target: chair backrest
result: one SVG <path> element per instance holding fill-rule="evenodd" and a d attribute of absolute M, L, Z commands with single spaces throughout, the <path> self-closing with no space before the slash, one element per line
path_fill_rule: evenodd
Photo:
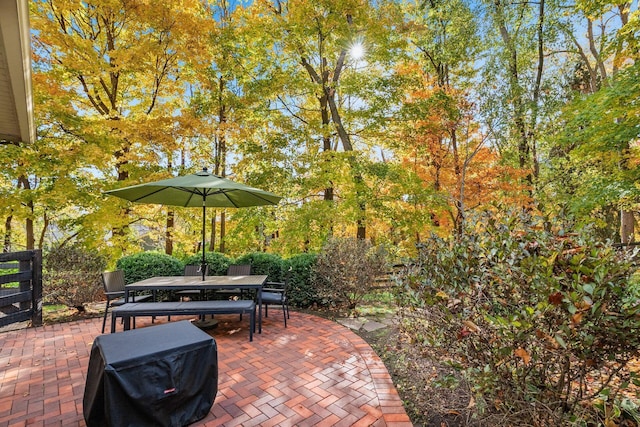
<path fill-rule="evenodd" d="M 229 265 L 227 273 L 227 275 L 232 276 L 237 276 L 250 275 L 251 273 L 251 265 L 249 264 L 246 264 L 242 265 Z"/>
<path fill-rule="evenodd" d="M 201 276 L 202 272 L 201 267 L 201 265 L 186 265 L 184 271 L 184 276 Z M 210 274 L 209 273 L 209 267 L 207 264 L 205 267 L 205 276 Z"/>
<path fill-rule="evenodd" d="M 103 283 L 105 292 L 124 292 L 125 288 L 125 281 L 124 274 L 123 270 L 117 270 L 109 272 L 103 272 L 102 275 Z"/>
<path fill-rule="evenodd" d="M 288 286 L 288 280 L 284 279 L 286 280 L 283 282 L 265 282 L 263 290 L 268 291 L 278 291 L 282 293 L 283 297 L 287 295 L 286 294 Z"/>

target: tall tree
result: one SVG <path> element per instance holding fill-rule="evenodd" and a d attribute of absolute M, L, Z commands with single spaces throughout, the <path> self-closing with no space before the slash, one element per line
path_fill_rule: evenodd
<path fill-rule="evenodd" d="M 184 86 L 179 80 L 181 64 L 192 55 L 196 55 L 200 44 L 197 29 L 202 22 L 199 6 L 177 2 L 152 2 L 147 4 L 124 1 L 79 3 L 65 0 L 51 0 L 32 4 L 33 13 L 32 25 L 35 31 L 36 81 L 45 84 L 40 90 L 47 96 L 42 105 L 47 105 L 48 111 L 39 110 L 39 116 L 54 139 L 71 141 L 86 153 L 85 169 L 95 169 L 93 192 L 104 189 L 103 176 L 122 182 L 137 181 L 151 171 L 161 174 L 172 164 L 172 154 L 176 149 L 176 121 L 174 117 L 180 107 Z M 129 222 L 128 210 L 124 210 L 119 223 L 109 221 L 117 232 Z M 103 204 L 99 210 L 113 213 L 113 205 Z M 93 220 L 104 221 L 100 213 L 93 213 Z"/>
<path fill-rule="evenodd" d="M 529 201 L 523 203 L 524 207 L 531 208 L 531 202 L 538 202 L 535 198 L 540 170 L 539 148 L 540 132 L 546 118 L 541 116 L 542 106 L 545 101 L 542 96 L 548 88 L 550 76 L 546 66 L 547 57 L 551 45 L 555 43 L 557 34 L 555 20 L 558 16 L 557 3 L 549 0 L 543 0 L 536 2 L 513 2 L 505 0 L 484 1 L 484 11 L 489 20 L 489 25 L 485 37 L 490 44 L 488 64 L 484 68 L 483 79 L 486 83 L 479 93 L 485 101 L 483 107 L 488 127 L 491 131 L 493 140 L 506 156 L 514 153 L 518 167 L 527 173 L 524 183 L 528 186 Z"/>
<path fill-rule="evenodd" d="M 356 236 L 363 239 L 366 235 L 366 184 L 358 159 L 358 148 L 354 142 L 354 136 L 357 131 L 355 122 L 346 122 L 345 117 L 349 116 L 349 106 L 343 103 L 351 89 L 344 85 L 345 73 L 354 72 L 355 59 L 349 52 L 350 47 L 361 41 L 366 46 L 374 46 L 375 41 L 366 36 L 380 30 L 380 15 L 367 1 L 357 0 L 341 1 L 329 0 L 318 2 L 303 0 L 279 1 L 258 3 L 255 8 L 271 18 L 268 33 L 273 36 L 272 47 L 284 63 L 281 70 L 294 76 L 292 80 L 301 85 L 297 87 L 288 84 L 289 92 L 279 97 L 278 101 L 291 115 L 304 123 L 308 128 L 310 138 L 317 138 L 319 142 L 321 168 L 325 176 L 324 188 L 318 192 L 324 201 L 331 204 L 336 200 L 337 184 L 332 178 L 332 170 L 338 170 L 337 160 L 346 161 L 350 170 L 351 186 L 354 192 L 350 197 L 355 203 Z M 347 197 L 346 188 L 341 187 L 341 198 Z M 336 155 L 339 151 L 347 155 Z M 300 73 L 307 78 L 304 82 Z"/>
<path fill-rule="evenodd" d="M 417 208 L 431 210 L 431 221 L 436 228 L 442 226 L 442 230 L 449 230 L 450 226 L 459 233 L 463 230 L 466 209 L 481 206 L 503 189 L 498 176 L 505 175 L 506 169 L 498 165 L 496 153 L 486 145 L 486 137 L 480 134 L 475 111 L 470 95 L 475 76 L 474 67 L 480 57 L 479 27 L 474 12 L 468 4 L 462 1 L 450 2 L 431 0 L 406 6 L 405 36 L 412 42 L 409 57 L 399 71 L 405 80 L 406 99 L 399 109 L 400 122 L 397 151 L 405 163 L 441 201 Z M 443 218 L 442 211 L 449 213 L 452 218 Z M 416 233 L 417 242 L 421 237 Z M 473 187 L 472 193 L 466 190 Z"/>
<path fill-rule="evenodd" d="M 573 172 L 569 176 L 575 178 L 570 186 L 565 186 L 559 193 L 567 193 L 569 209 L 580 217 L 587 216 L 589 223 L 594 218 L 602 218 L 601 224 L 610 239 L 614 233 L 624 243 L 634 240 L 634 204 L 637 198 L 628 177 L 634 177 L 635 163 L 633 159 L 635 136 L 627 132 L 630 116 L 627 102 L 620 100 L 629 96 L 628 90 L 634 87 L 634 67 L 626 68 L 635 63 L 637 55 L 637 38 L 629 35 L 638 33 L 632 2 L 622 1 L 581 1 L 576 3 L 573 13 L 563 21 L 561 28 L 566 39 L 571 60 L 576 64 L 575 72 L 569 82 L 573 93 L 568 96 L 570 101 L 561 118 L 564 128 L 558 130 L 559 137 L 556 141 L 554 162 Z M 603 218 L 611 209 L 616 209 L 618 218 Z M 621 70 L 627 71 L 620 79 L 615 78 Z M 635 14 L 639 13 L 635 4 Z"/>

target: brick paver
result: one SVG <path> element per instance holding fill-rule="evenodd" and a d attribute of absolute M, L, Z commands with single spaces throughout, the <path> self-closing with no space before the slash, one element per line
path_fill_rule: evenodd
<path fill-rule="evenodd" d="M 404 409 L 384 364 L 362 339 L 347 328 L 328 320 L 307 314 L 292 312 L 288 328 L 284 328 L 282 320 L 276 312 L 263 322 L 263 333 L 254 335 L 254 342 L 247 341 L 247 317 L 240 321 L 238 316 L 218 316 L 219 326 L 209 332 L 215 339 L 218 347 L 219 371 L 218 393 L 209 415 L 193 426 L 390 426 L 399 427 L 412 425 Z M 82 411 L 82 400 L 91 345 L 101 329 L 101 318 L 84 320 L 0 333 L 0 426 L 85 426 Z M 138 318 L 137 327 L 149 326 L 150 322 Z"/>

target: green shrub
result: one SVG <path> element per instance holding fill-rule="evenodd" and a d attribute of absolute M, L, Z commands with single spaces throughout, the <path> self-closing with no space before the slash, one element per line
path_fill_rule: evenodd
<path fill-rule="evenodd" d="M 331 238 L 325 245 L 317 258 L 314 275 L 314 284 L 319 296 L 331 304 L 346 304 L 349 309 L 355 309 L 365 296 L 372 291 L 375 284 L 375 278 L 386 272 L 387 266 L 385 252 L 382 247 L 375 247 L 367 240 L 351 238 Z"/>
<path fill-rule="evenodd" d="M 217 252 L 205 252 L 205 260 L 209 268 L 209 275 L 227 275 L 228 266 L 232 263 L 232 259 L 228 258 L 224 254 Z M 185 259 L 185 265 L 200 265 L 202 258 L 202 254 L 197 254 L 189 257 Z"/>
<path fill-rule="evenodd" d="M 71 246 L 54 249 L 45 256 L 43 272 L 43 302 L 50 304 L 63 304 L 69 307 L 74 307 L 80 311 L 84 311 L 84 304 L 89 302 L 100 301 L 104 298 L 101 274 L 106 267 L 106 261 L 103 257 L 79 247 Z"/>
<path fill-rule="evenodd" d="M 425 353 L 431 352 L 440 360 L 448 360 L 468 382 L 473 397 L 475 417 L 487 417 L 498 412 L 505 425 L 572 425 L 576 423 L 610 423 L 617 397 L 632 382 L 638 381 L 627 367 L 629 361 L 640 356 L 640 306 L 637 299 L 638 286 L 629 280 L 634 271 L 631 254 L 591 240 L 588 234 L 548 233 L 541 223 L 511 213 L 499 218 L 488 214 L 482 218 L 468 219 L 476 228 L 459 237 L 446 239 L 433 237 L 424 243 L 415 265 L 406 272 L 402 280 L 403 290 L 398 296 L 403 312 L 403 329 Z M 609 413 L 598 412 L 594 403 L 605 401 Z"/>
<path fill-rule="evenodd" d="M 283 281 L 283 262 L 282 258 L 278 255 L 268 253 L 254 252 L 255 253 L 246 254 L 239 257 L 235 260 L 234 264 L 251 264 L 251 274 L 256 275 L 268 275 L 268 281 L 277 281 L 275 282 Z"/>
<path fill-rule="evenodd" d="M 123 257 L 117 261 L 117 269 L 124 270 L 125 280 L 127 284 L 153 277 L 160 276 L 179 276 L 184 274 L 184 263 L 171 256 L 163 253 L 155 252 L 141 252 L 135 254 Z"/>
<path fill-rule="evenodd" d="M 318 255 L 312 254 L 299 254 L 284 260 L 283 265 L 284 276 L 288 279 L 288 300 L 291 305 L 296 307 L 307 308 L 320 300 L 313 284 L 313 274 L 316 261 Z"/>

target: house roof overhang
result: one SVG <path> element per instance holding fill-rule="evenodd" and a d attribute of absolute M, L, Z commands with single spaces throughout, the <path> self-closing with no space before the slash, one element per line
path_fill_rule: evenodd
<path fill-rule="evenodd" d="M 36 135 L 33 114 L 33 100 L 31 80 L 31 57 L 28 0 L 0 0 L 0 141 L 33 143 Z"/>

